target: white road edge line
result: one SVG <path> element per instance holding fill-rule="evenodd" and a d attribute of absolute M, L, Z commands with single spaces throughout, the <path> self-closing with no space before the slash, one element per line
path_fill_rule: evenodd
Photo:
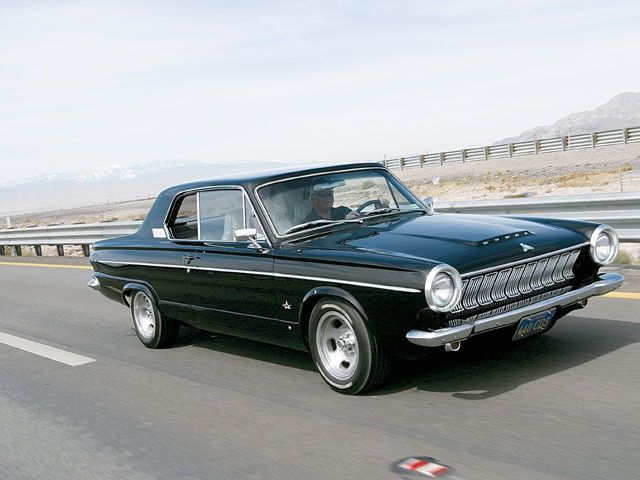
<path fill-rule="evenodd" d="M 26 351 L 70 366 L 78 366 L 97 361 L 96 360 L 56 348 L 0 332 L 0 343 Z"/>

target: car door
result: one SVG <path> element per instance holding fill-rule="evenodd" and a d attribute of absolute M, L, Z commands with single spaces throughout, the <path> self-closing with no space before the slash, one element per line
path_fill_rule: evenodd
<path fill-rule="evenodd" d="M 238 241 L 235 234 L 236 230 L 252 227 L 252 223 L 257 221 L 246 195 L 240 187 L 221 187 L 198 192 L 199 249 L 187 262 L 187 282 L 192 306 L 197 319 L 204 328 L 220 331 L 245 331 L 261 335 L 278 336 L 278 321 L 274 319 L 273 304 L 274 279 L 273 274 L 273 256 L 263 235 L 258 236 L 259 249 L 248 240 Z"/>

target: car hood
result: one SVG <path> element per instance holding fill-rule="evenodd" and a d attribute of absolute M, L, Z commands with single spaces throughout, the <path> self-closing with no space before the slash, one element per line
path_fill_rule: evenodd
<path fill-rule="evenodd" d="M 538 219 L 534 221 L 517 218 L 479 215 L 445 214 L 427 215 L 406 214 L 393 216 L 378 223 L 364 225 L 356 230 L 334 233 L 307 243 L 308 247 L 322 249 L 326 254 L 327 250 L 356 251 L 380 258 L 379 256 L 430 263 L 447 263 L 463 273 L 527 259 L 587 242 L 584 233 L 567 227 L 566 220 L 561 227 L 553 222 Z"/>

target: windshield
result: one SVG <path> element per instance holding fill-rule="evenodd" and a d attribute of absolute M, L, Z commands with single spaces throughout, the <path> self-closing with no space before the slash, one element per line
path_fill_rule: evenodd
<path fill-rule="evenodd" d="M 258 189 L 258 194 L 276 232 L 279 236 L 332 223 L 398 212 L 420 210 L 425 207 L 394 177 L 384 170 L 360 170 L 319 174 L 302 178 L 281 181 Z"/>

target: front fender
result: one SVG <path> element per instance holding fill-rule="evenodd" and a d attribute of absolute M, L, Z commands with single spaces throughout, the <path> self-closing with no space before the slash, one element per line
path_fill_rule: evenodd
<path fill-rule="evenodd" d="M 303 338 L 308 348 L 308 333 L 307 329 L 308 323 L 312 310 L 320 299 L 324 297 L 337 297 L 351 304 L 366 321 L 368 318 L 364 309 L 358 300 L 350 293 L 338 287 L 326 286 L 315 287 L 306 293 L 301 303 L 298 315 L 298 320 Z"/>

